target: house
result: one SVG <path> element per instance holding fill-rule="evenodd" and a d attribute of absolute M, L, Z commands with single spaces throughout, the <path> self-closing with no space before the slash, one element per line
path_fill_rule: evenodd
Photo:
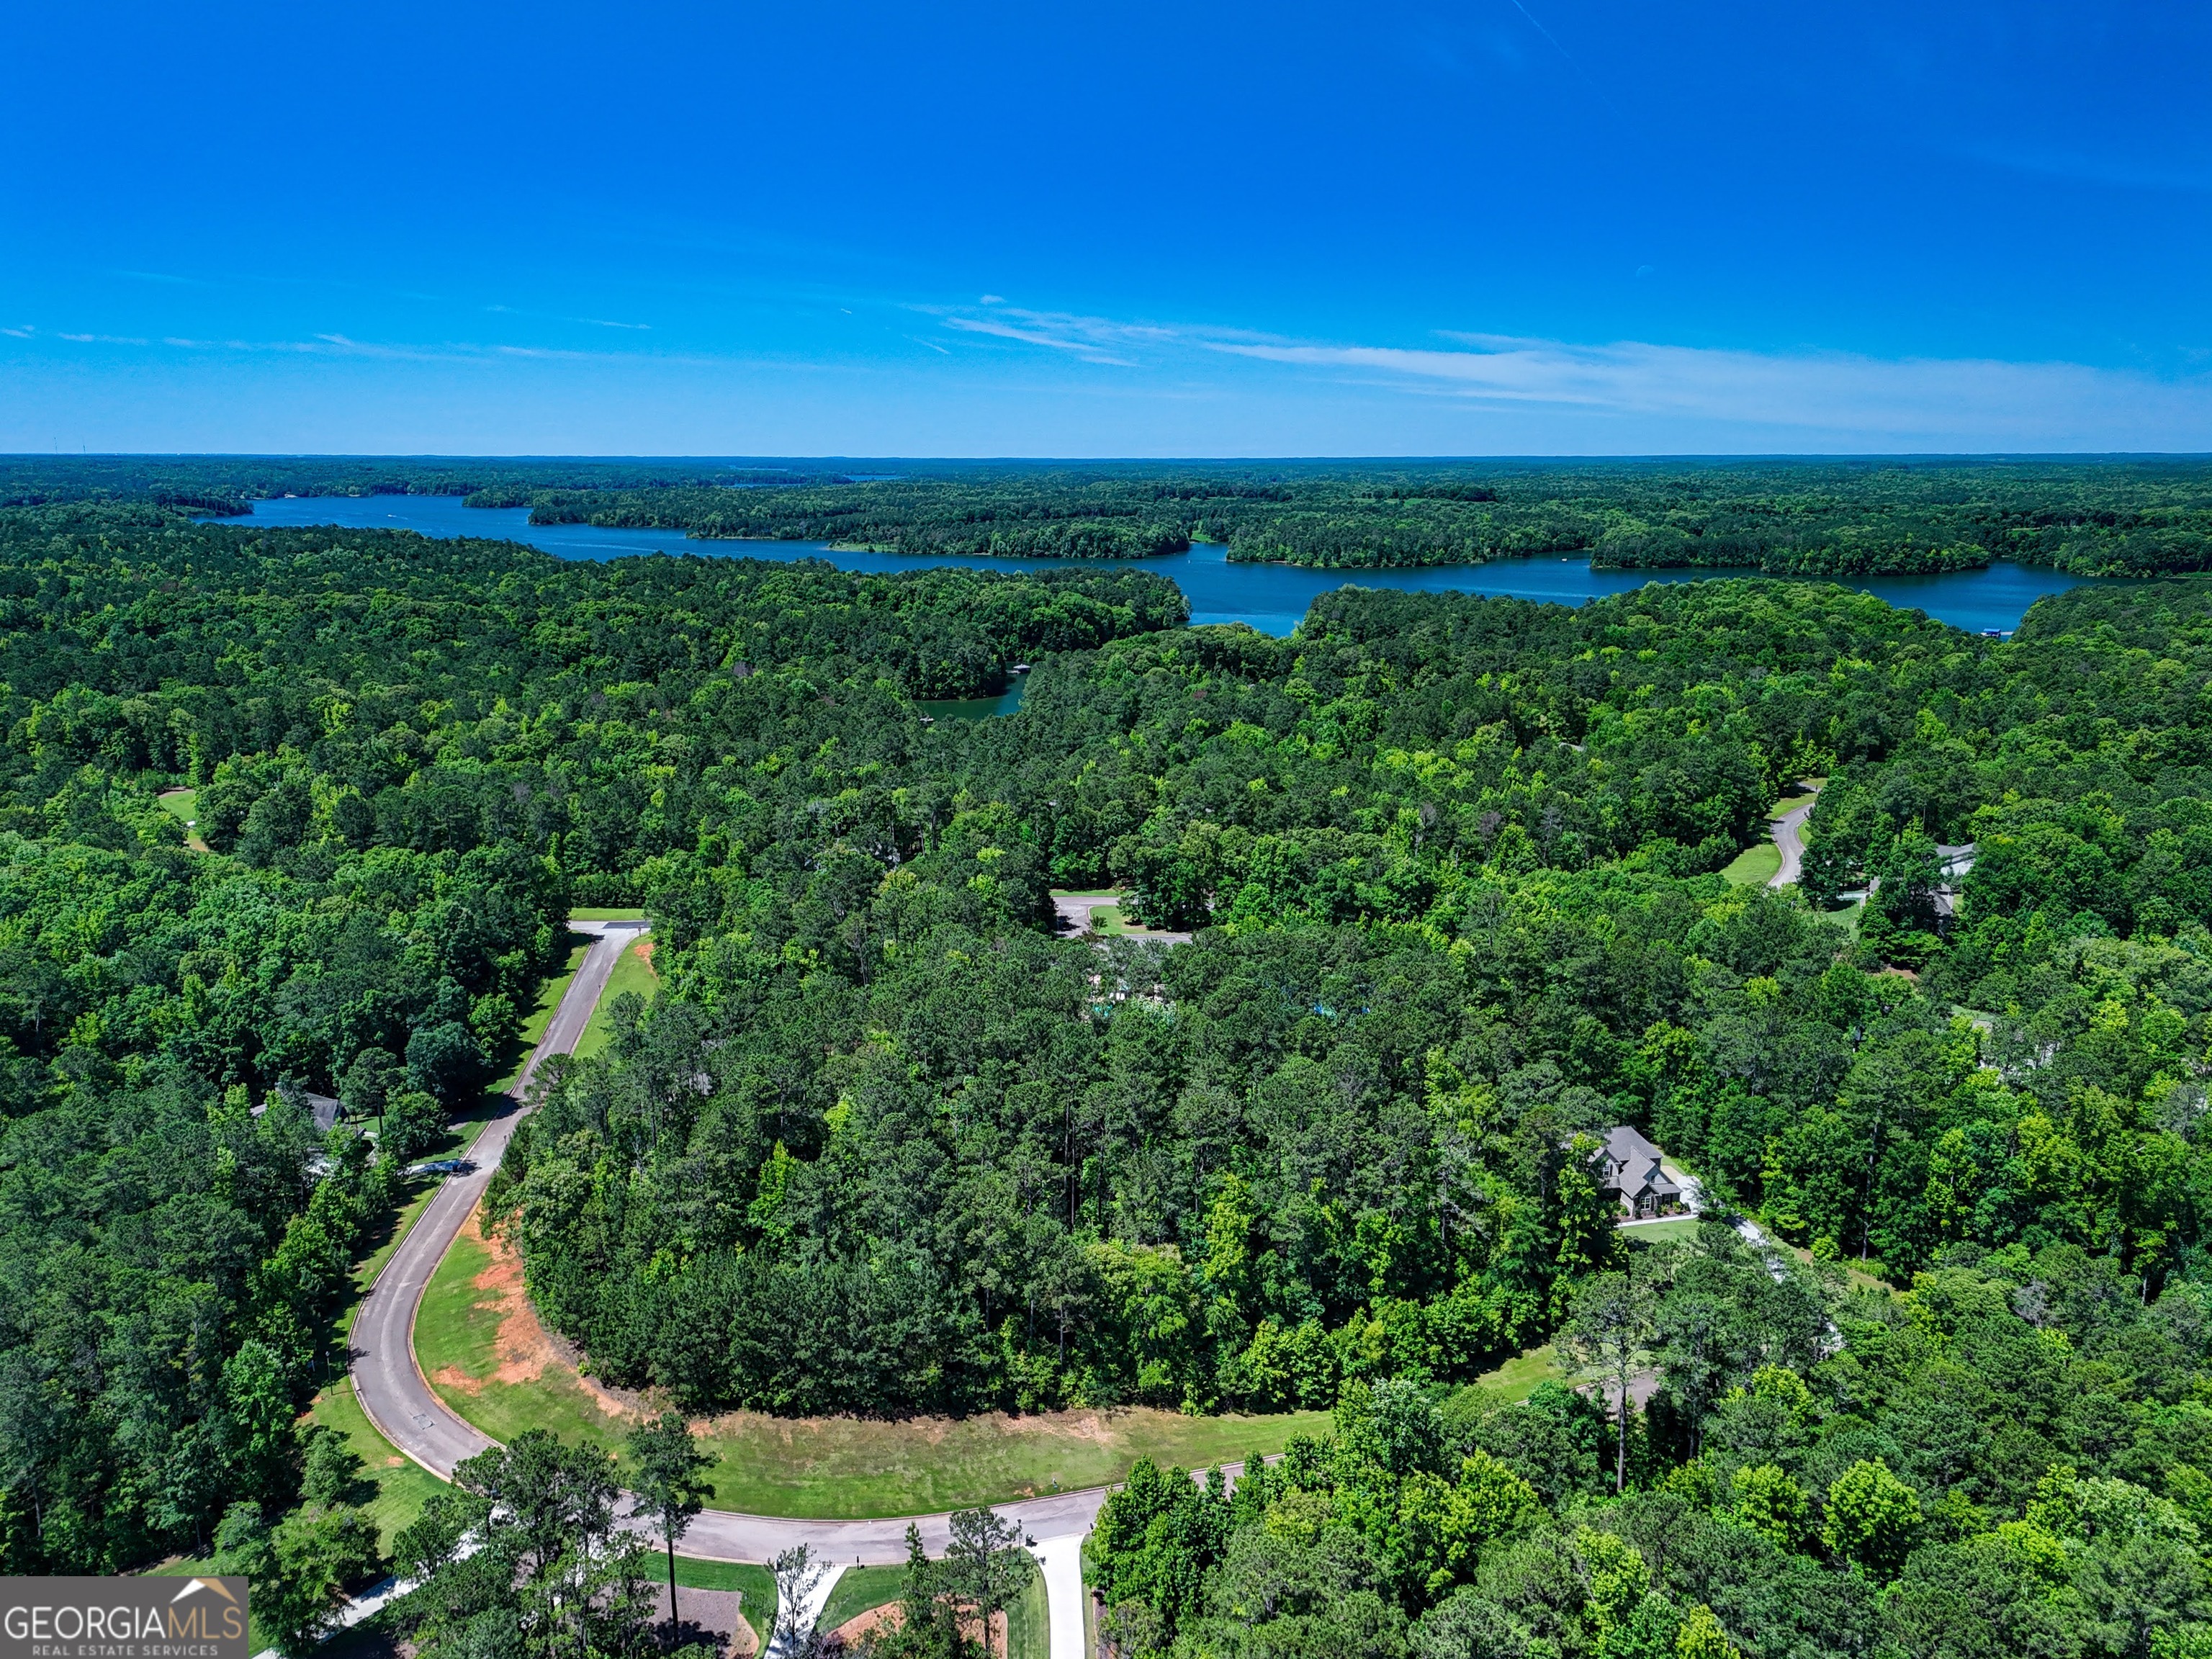
<path fill-rule="evenodd" d="M 1682 1212 L 1685 1208 L 1681 1187 L 1663 1171 L 1661 1150 L 1631 1126 L 1618 1126 L 1607 1131 L 1603 1154 L 1605 1170 L 1602 1184 L 1619 1197 L 1627 1218 L 1640 1219 Z"/>

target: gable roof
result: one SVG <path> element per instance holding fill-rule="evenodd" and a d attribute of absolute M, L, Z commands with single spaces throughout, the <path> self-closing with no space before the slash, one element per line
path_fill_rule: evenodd
<path fill-rule="evenodd" d="M 1631 1196 L 1645 1192 L 1663 1195 L 1679 1194 L 1681 1188 L 1662 1170 L 1661 1150 L 1632 1126 L 1616 1126 L 1607 1133 L 1605 1152 L 1608 1167 L 1605 1187 Z"/>

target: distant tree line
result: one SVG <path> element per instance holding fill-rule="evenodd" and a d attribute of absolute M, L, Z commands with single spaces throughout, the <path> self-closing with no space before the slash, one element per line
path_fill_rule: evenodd
<path fill-rule="evenodd" d="M 1996 558 L 2052 566 L 2085 575 L 2212 569 L 2212 467 L 2178 461 L 2132 463 L 1523 465 L 1110 466 L 912 473 L 884 480 L 813 479 L 738 490 L 680 486 L 548 489 L 530 495 L 534 521 L 684 529 L 698 537 L 817 540 L 908 554 L 1123 558 L 1181 550 L 1196 539 L 1225 544 L 1230 557 L 1353 570 L 1479 562 L 1533 555 L 1583 555 L 1601 568 L 1711 568 L 1789 575 L 1844 577 L 1980 568 Z"/>
<path fill-rule="evenodd" d="M 1467 563 L 1537 555 L 1582 556 L 1604 568 L 1706 568 L 1836 578 L 1974 569 L 2006 559 L 2101 576 L 2212 570 L 2212 467 L 2196 460 L 1990 461 L 993 463 L 662 460 L 635 462 L 347 459 L 23 457 L 0 460 L 0 505 L 142 501 L 215 514 L 246 513 L 254 499 L 281 495 L 434 494 L 465 496 L 471 507 L 530 507 L 533 521 L 679 530 L 700 538 L 803 540 L 911 554 L 1127 560 L 1181 550 L 1197 540 L 1224 544 L 1230 558 L 1353 570 Z"/>

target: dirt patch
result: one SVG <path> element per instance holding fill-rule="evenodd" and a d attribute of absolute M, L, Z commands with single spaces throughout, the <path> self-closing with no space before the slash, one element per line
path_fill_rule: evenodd
<path fill-rule="evenodd" d="M 741 1598 L 734 1591 L 679 1588 L 677 1607 L 682 1622 L 672 1633 L 668 1628 L 668 1593 L 664 1581 L 652 1589 L 653 1618 L 657 1634 L 665 1638 L 672 1634 L 678 1644 L 696 1643 L 735 1659 L 746 1659 L 759 1650 L 758 1638 L 741 1613 Z"/>
<path fill-rule="evenodd" d="M 632 947 L 635 954 L 649 970 L 653 969 L 653 957 L 657 942 L 648 937 L 639 941 Z"/>
<path fill-rule="evenodd" d="M 453 1365 L 443 1368 L 430 1379 L 434 1384 L 469 1394 L 480 1393 L 487 1384 L 518 1385 L 537 1381 L 549 1373 L 565 1375 L 578 1383 L 603 1413 L 613 1419 L 629 1419 L 644 1416 L 647 1406 L 640 1395 L 610 1388 L 581 1372 L 574 1347 L 544 1326 L 528 1299 L 520 1255 L 503 1234 L 483 1232 L 480 1209 L 471 1212 L 461 1229 L 461 1235 L 483 1247 L 490 1260 L 471 1283 L 481 1294 L 476 1306 L 495 1310 L 500 1322 L 493 1346 L 496 1366 L 487 1378 L 471 1377 Z"/>
<path fill-rule="evenodd" d="M 879 1630 L 894 1631 L 902 1627 L 904 1608 L 900 1602 L 895 1601 L 864 1612 L 843 1622 L 830 1633 L 830 1638 L 848 1649 L 857 1646 L 861 1638 Z"/>
<path fill-rule="evenodd" d="M 864 1638 L 879 1630 L 894 1631 L 902 1626 L 904 1608 L 899 1601 L 893 1601 L 854 1616 L 828 1633 L 833 1651 L 849 1651 L 856 1648 Z M 987 1652 L 999 1656 L 1008 1653 L 1007 1622 L 1005 1612 L 992 1615 Z M 972 1643 L 976 1632 L 973 1620 L 962 1620 L 962 1634 Z"/>

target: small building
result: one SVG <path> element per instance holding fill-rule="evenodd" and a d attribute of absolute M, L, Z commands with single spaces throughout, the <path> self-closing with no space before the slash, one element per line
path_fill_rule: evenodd
<path fill-rule="evenodd" d="M 1664 1172 L 1661 1150 L 1632 1126 L 1618 1126 L 1607 1131 L 1603 1155 L 1606 1166 L 1603 1185 L 1616 1194 L 1628 1219 L 1641 1219 L 1680 1213 L 1685 1208 L 1681 1186 Z"/>

